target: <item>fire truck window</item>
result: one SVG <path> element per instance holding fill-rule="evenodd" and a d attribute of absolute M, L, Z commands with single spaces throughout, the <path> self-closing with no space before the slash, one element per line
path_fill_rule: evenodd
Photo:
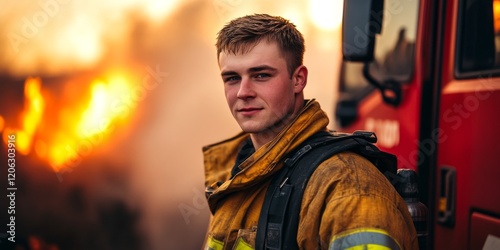
<path fill-rule="evenodd" d="M 391 80 L 395 80 L 405 84 L 410 81 L 413 75 L 414 55 L 414 51 L 417 28 L 418 17 L 419 1 L 411 0 L 384 0 L 384 6 L 382 28 L 382 32 L 376 38 L 374 54 L 374 61 L 370 63 L 370 72 L 372 76 L 380 82 Z M 343 62 L 341 78 L 341 91 L 350 96 L 360 96 L 360 93 L 367 93 L 367 90 L 373 89 L 364 78 L 362 73 L 363 63 L 349 62 Z M 378 12 L 376 16 L 381 15 Z"/>
<path fill-rule="evenodd" d="M 458 78 L 469 77 L 500 72 L 500 0 L 488 0 L 484 1 L 472 0 L 467 0 L 462 2 L 460 8 L 457 32 L 457 67 L 456 74 Z"/>

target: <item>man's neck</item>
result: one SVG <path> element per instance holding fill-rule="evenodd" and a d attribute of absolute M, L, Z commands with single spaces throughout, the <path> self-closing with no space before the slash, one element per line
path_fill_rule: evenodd
<path fill-rule="evenodd" d="M 263 133 L 254 134 L 256 133 L 250 134 L 251 141 L 255 149 L 256 150 L 257 150 L 264 145 L 273 139 L 278 134 L 276 133 L 271 133 L 261 132 Z"/>
<path fill-rule="evenodd" d="M 297 115 L 298 114 L 294 114 L 286 117 L 270 128 L 266 130 L 259 133 L 254 133 L 250 134 L 250 137 L 254 146 L 255 150 L 257 150 L 264 145 L 272 140 L 286 127 L 290 124 Z"/>
<path fill-rule="evenodd" d="M 250 137 L 254 146 L 255 150 L 257 150 L 264 145 L 275 138 L 275 137 L 297 117 L 307 102 L 302 96 L 300 96 L 301 102 L 296 102 L 296 106 L 291 114 L 286 116 L 270 128 L 264 131 L 257 133 L 250 133 Z"/>

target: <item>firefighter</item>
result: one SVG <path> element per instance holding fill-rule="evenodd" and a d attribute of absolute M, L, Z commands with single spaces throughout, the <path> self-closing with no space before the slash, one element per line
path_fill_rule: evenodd
<path fill-rule="evenodd" d="M 219 31 L 216 44 L 218 61 L 226 98 L 230 111 L 242 130 L 240 134 L 226 140 L 203 147 L 207 200 L 212 214 L 205 242 L 205 249 L 254 249 L 258 223 L 264 198 L 271 179 L 283 166 L 284 157 L 317 132 L 326 131 L 329 119 L 316 100 L 304 100 L 303 91 L 307 83 L 308 69 L 302 64 L 305 49 L 303 36 L 292 23 L 283 18 L 264 14 L 255 14 L 234 19 Z M 385 176 L 369 161 L 357 154 L 343 151 L 322 162 L 310 178 L 301 201 L 289 201 L 301 203 L 298 228 L 296 238 L 298 249 L 340 249 L 360 247 L 371 247 L 375 249 L 418 249 L 417 236 L 405 203 Z"/>

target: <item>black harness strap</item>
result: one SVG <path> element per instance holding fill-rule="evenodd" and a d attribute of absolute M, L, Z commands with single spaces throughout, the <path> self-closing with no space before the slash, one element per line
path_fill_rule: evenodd
<path fill-rule="evenodd" d="M 312 137 L 302 144 L 296 152 L 289 158 L 285 159 L 285 165 L 281 171 L 272 179 L 264 200 L 258 223 L 255 247 L 258 249 L 298 249 L 296 238 L 298 227 L 299 216 L 303 192 L 311 175 L 323 161 L 340 152 L 349 151 L 355 152 L 365 157 L 374 164 L 384 173 L 396 173 L 396 157 L 381 151 L 371 143 L 377 142 L 374 133 L 360 131 L 352 134 L 333 135 L 327 132 L 321 132 Z"/>

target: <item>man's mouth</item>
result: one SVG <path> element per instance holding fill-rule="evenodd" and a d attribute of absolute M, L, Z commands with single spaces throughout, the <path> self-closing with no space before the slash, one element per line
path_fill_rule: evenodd
<path fill-rule="evenodd" d="M 244 108 L 242 108 L 237 110 L 239 114 L 240 113 L 244 115 L 252 115 L 262 110 L 262 108 L 248 107 Z"/>

